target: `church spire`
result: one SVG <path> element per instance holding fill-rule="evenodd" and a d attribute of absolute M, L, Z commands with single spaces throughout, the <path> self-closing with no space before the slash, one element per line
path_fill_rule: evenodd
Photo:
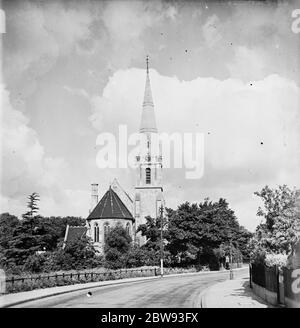
<path fill-rule="evenodd" d="M 146 80 L 144 96 L 143 107 L 142 112 L 142 116 L 140 130 L 141 133 L 153 132 L 156 133 L 157 131 L 155 119 L 154 109 L 154 105 L 152 97 L 152 96 L 149 73 L 149 57 L 147 54 L 146 61 Z"/>

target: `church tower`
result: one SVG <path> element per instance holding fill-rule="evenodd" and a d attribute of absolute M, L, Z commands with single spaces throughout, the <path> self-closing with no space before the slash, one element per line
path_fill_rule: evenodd
<path fill-rule="evenodd" d="M 140 224 L 144 224 L 146 222 L 145 217 L 150 216 L 153 218 L 157 218 L 160 214 L 160 207 L 164 205 L 162 181 L 162 161 L 161 146 L 158 139 L 158 134 L 155 117 L 149 74 L 149 59 L 147 55 L 146 62 L 146 79 L 144 97 L 142 108 L 142 112 L 140 129 L 139 131 L 141 139 L 139 155 L 136 158 L 136 180 L 134 206 L 135 225 L 137 229 Z M 145 241 L 141 236 L 137 235 L 136 240 L 139 244 L 143 244 Z"/>

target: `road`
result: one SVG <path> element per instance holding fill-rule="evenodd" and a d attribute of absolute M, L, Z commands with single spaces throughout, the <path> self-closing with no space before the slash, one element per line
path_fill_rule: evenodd
<path fill-rule="evenodd" d="M 176 276 L 170 277 L 166 276 L 158 279 L 141 281 L 109 286 L 95 287 L 89 290 L 93 295 L 87 296 L 88 290 L 72 292 L 60 295 L 48 297 L 43 299 L 28 302 L 17 305 L 14 307 L 51 308 L 74 308 L 79 307 L 90 308 L 94 307 L 99 308 L 155 308 L 174 308 L 172 307 L 185 308 L 196 307 L 198 303 L 200 293 L 216 283 L 229 279 L 229 271 L 223 271 L 219 273 L 214 273 Z M 248 268 L 235 271 L 235 277 L 246 277 L 248 274 Z"/>

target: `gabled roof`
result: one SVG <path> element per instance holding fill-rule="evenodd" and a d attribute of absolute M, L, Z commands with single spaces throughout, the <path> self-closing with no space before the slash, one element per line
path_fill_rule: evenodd
<path fill-rule="evenodd" d="M 64 241 L 64 246 L 62 247 L 65 247 L 66 243 L 76 241 L 74 240 L 79 239 L 86 235 L 87 229 L 85 226 L 73 226 L 67 225 Z"/>
<path fill-rule="evenodd" d="M 109 189 L 102 198 L 88 217 L 87 220 L 96 219 L 128 219 L 133 220 L 133 216 L 121 200 L 119 196 L 115 193 L 111 187 Z"/>
<path fill-rule="evenodd" d="M 115 193 L 116 193 L 127 208 L 130 212 L 131 213 L 133 213 L 133 201 L 127 192 L 125 191 L 116 178 L 115 177 L 112 183 L 111 182 L 111 187 Z"/>

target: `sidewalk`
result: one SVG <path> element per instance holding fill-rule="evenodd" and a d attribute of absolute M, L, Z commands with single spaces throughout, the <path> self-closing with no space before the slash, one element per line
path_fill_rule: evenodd
<path fill-rule="evenodd" d="M 273 308 L 273 306 L 268 304 L 263 300 L 254 294 L 251 289 L 249 285 L 249 278 L 247 277 L 230 280 L 227 280 L 223 282 L 216 284 L 206 290 L 201 296 L 201 307 L 206 308 Z"/>

